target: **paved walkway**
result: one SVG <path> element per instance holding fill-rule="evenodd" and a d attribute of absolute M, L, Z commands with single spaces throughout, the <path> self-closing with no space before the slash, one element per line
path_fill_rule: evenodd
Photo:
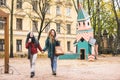
<path fill-rule="evenodd" d="M 58 60 L 57 76 L 53 76 L 51 72 L 50 61 L 48 58 L 37 59 L 36 64 L 36 73 L 35 77 L 31 79 L 30 76 L 30 71 L 29 60 L 25 58 L 18 58 L 10 59 L 10 74 L 3 74 L 1 67 L 0 70 L 0 80 L 120 80 L 120 57 L 118 56 L 116 57 L 109 56 L 105 57 L 99 57 L 99 59 L 94 62 L 90 62 L 83 60 Z M 4 59 L 0 59 L 0 66 L 4 64 Z"/>

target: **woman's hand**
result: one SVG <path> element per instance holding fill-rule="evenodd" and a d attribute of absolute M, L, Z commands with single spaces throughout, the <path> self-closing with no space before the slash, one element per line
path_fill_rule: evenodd
<path fill-rule="evenodd" d="M 44 54 L 44 51 L 42 49 L 41 53 Z"/>
<path fill-rule="evenodd" d="M 32 41 L 30 37 L 28 41 L 29 42 L 31 42 Z"/>

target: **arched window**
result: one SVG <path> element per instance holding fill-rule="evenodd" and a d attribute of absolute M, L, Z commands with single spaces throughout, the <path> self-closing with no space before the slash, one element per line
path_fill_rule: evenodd
<path fill-rule="evenodd" d="M 83 25 L 85 25 L 85 22 L 83 22 Z"/>
<path fill-rule="evenodd" d="M 79 21 L 79 25 L 80 27 L 80 23 Z"/>
<path fill-rule="evenodd" d="M 88 27 L 90 25 L 88 21 Z"/>
<path fill-rule="evenodd" d="M 80 40 L 82 43 L 84 40 L 83 36 Z"/>

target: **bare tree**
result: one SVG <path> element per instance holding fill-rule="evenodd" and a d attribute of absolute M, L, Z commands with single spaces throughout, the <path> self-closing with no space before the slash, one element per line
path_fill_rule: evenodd
<path fill-rule="evenodd" d="M 37 29 L 37 26 L 35 26 L 37 30 L 38 34 L 38 40 L 40 40 L 41 35 L 44 29 L 52 22 L 53 22 L 53 20 L 54 18 L 46 20 L 48 21 L 46 22 L 45 23 L 46 19 L 45 21 L 47 13 L 47 12 L 49 9 L 51 5 L 50 4 L 51 0 L 37 0 L 35 3 L 35 0 L 29 0 L 31 1 L 27 1 L 32 5 L 34 11 L 37 16 L 34 17 L 35 18 L 38 17 L 36 18 L 40 20 L 40 25 Z M 32 16 L 28 14 L 28 15 L 31 19 L 32 21 L 33 18 Z M 46 23 L 45 25 L 43 24 Z"/>
<path fill-rule="evenodd" d="M 88 0 L 88 13 L 90 16 L 90 8 L 91 10 L 90 5 L 90 0 Z"/>
<path fill-rule="evenodd" d="M 73 2 L 74 7 L 77 13 L 78 13 L 78 10 L 79 0 L 77 0 L 77 4 L 76 6 L 75 0 L 72 0 Z"/>
<path fill-rule="evenodd" d="M 10 22 L 10 58 L 11 58 L 15 57 L 13 55 L 13 12 L 14 8 L 13 10 L 14 2 L 14 0 L 11 0 L 12 4 L 11 4 L 10 17 L 11 15 Z"/>
<path fill-rule="evenodd" d="M 11 58 L 15 57 L 13 55 L 13 15 L 14 9 L 13 8 L 14 4 L 14 0 L 11 0 L 11 7 L 9 7 L 5 2 L 4 7 L 7 8 L 10 12 L 10 58 Z"/>

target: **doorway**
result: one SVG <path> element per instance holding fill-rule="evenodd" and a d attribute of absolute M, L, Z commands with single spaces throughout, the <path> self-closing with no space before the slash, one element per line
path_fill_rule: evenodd
<path fill-rule="evenodd" d="M 85 49 L 80 49 L 80 59 L 83 60 L 85 59 Z"/>

